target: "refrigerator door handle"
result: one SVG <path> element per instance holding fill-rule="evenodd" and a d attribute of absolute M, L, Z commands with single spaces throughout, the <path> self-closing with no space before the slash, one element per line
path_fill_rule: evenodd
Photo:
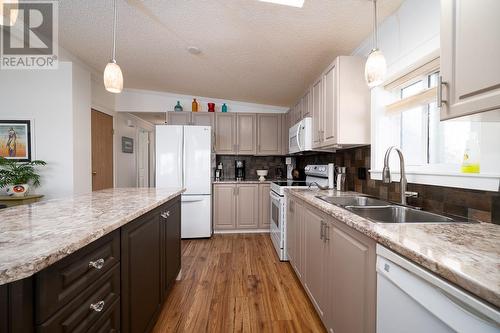
<path fill-rule="evenodd" d="M 183 202 L 199 202 L 205 200 L 205 198 L 201 198 L 197 197 L 195 198 L 191 198 L 183 196 L 181 200 Z"/>

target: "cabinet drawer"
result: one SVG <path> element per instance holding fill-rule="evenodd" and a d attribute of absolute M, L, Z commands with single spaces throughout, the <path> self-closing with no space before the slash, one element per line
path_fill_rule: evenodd
<path fill-rule="evenodd" d="M 80 293 L 87 288 L 95 281 L 111 269 L 120 259 L 120 235 L 118 230 L 99 239 L 51 266 L 45 269 L 36 275 L 35 282 L 35 303 L 36 323 L 39 324 L 43 322 L 63 306 L 75 298 Z"/>
<path fill-rule="evenodd" d="M 120 301 L 118 298 L 114 303 L 109 309 L 105 311 L 101 317 L 96 321 L 88 331 L 90 333 L 114 333 L 120 331 Z"/>
<path fill-rule="evenodd" d="M 96 322 L 100 321 L 107 322 L 107 320 L 102 318 L 109 314 L 108 310 L 112 310 L 115 305 L 119 300 L 120 286 L 120 265 L 117 264 L 95 282 L 87 289 L 75 298 L 44 323 L 37 327 L 37 332 L 43 333 L 72 332 L 76 333 L 81 332 L 87 332 Z M 92 309 L 92 305 L 98 308 L 98 309 Z M 103 306 L 99 310 L 99 303 Z M 114 316 L 118 315 L 115 312 Z"/>

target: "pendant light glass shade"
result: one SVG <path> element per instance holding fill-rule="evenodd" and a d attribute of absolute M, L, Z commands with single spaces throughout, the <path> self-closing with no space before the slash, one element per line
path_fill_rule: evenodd
<path fill-rule="evenodd" d="M 0 0 L 0 26 L 11 26 L 15 25 L 16 22 L 18 17 L 18 0 Z M 4 12 L 5 7 L 7 7 L 11 10 L 7 10 Z"/>
<path fill-rule="evenodd" d="M 365 65 L 365 79 L 367 83 L 370 88 L 380 85 L 384 80 L 386 73 L 387 67 L 385 58 L 382 52 L 377 49 L 373 49 L 369 55 Z"/>
<path fill-rule="evenodd" d="M 120 66 L 116 62 L 116 37 L 117 15 L 117 11 L 116 0 L 114 0 L 114 6 L 113 29 L 113 38 L 112 55 L 112 59 L 105 68 L 103 78 L 104 76 L 104 84 L 107 91 L 114 93 L 121 93 L 123 86 L 123 75 Z"/>
<path fill-rule="evenodd" d="M 386 74 L 387 68 L 386 60 L 382 52 L 378 48 L 378 40 L 377 17 L 377 9 L 376 4 L 377 0 L 373 0 L 374 11 L 373 14 L 373 27 L 374 47 L 371 51 L 366 62 L 365 67 L 365 79 L 369 87 L 372 88 L 381 84 L 384 80 Z"/>
<path fill-rule="evenodd" d="M 107 91 L 114 93 L 121 93 L 123 86 L 123 77 L 122 72 L 120 66 L 116 62 L 112 61 L 113 62 L 108 63 L 104 71 L 104 84 Z"/>

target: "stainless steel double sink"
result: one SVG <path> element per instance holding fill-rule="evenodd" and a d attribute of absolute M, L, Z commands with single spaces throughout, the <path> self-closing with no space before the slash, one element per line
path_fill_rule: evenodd
<path fill-rule="evenodd" d="M 447 216 L 428 212 L 417 209 L 411 207 L 394 204 L 383 200 L 365 196 L 342 196 L 338 197 L 328 196 L 315 196 L 326 202 L 346 209 L 360 216 L 377 223 L 474 223 L 476 222 L 465 218 Z"/>

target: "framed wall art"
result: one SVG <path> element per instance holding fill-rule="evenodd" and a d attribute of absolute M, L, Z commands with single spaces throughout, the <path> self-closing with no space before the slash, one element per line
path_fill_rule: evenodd
<path fill-rule="evenodd" d="M 0 120 L 0 157 L 16 160 L 22 162 L 31 161 L 31 120 Z"/>

